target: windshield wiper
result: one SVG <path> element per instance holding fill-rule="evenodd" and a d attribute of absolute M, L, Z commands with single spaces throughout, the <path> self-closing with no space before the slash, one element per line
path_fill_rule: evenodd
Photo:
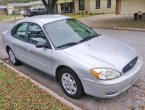
<path fill-rule="evenodd" d="M 90 37 L 88 37 L 78 42 L 81 42 L 79 43 L 86 41 L 87 41 L 93 38 L 100 36 L 101 35 L 96 34 L 94 35 L 93 35 Z"/>
<path fill-rule="evenodd" d="M 78 44 L 78 42 L 71 42 L 66 44 L 56 47 L 59 48 L 67 46 L 72 46 Z"/>

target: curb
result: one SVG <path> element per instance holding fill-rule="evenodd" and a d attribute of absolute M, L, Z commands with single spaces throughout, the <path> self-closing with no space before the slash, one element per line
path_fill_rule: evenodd
<path fill-rule="evenodd" d="M 82 110 L 82 109 L 75 105 L 70 102 L 57 94 L 48 88 L 47 88 L 34 80 L 24 74 L 13 67 L 4 62 L 5 61 L 0 60 L 0 63 L 4 64 L 7 68 L 9 68 L 15 72 L 19 74 L 17 75 L 19 75 L 29 80 L 31 80 L 29 81 L 36 85 L 43 90 L 47 92 L 51 95 L 53 96 L 60 101 L 70 107 L 75 110 Z"/>
<path fill-rule="evenodd" d="M 120 27 L 111 27 L 113 28 L 109 27 L 111 28 L 98 27 L 91 27 L 93 28 L 104 29 L 117 30 L 132 31 L 134 31 L 145 32 L 145 28 L 132 28 Z"/>
<path fill-rule="evenodd" d="M 123 30 L 132 31 L 136 31 L 145 32 L 145 28 L 131 28 L 121 27 L 117 27 L 118 30 Z"/>

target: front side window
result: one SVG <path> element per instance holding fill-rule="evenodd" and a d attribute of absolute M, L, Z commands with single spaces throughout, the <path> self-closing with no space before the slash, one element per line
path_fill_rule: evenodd
<path fill-rule="evenodd" d="M 45 43 L 46 41 L 46 37 L 41 28 L 36 24 L 30 24 L 28 30 L 28 42 L 34 44 L 38 43 L 39 42 L 44 42 Z"/>
<path fill-rule="evenodd" d="M 96 9 L 100 9 L 100 0 L 96 0 Z"/>
<path fill-rule="evenodd" d="M 111 8 L 111 0 L 107 0 L 107 8 Z"/>
<path fill-rule="evenodd" d="M 96 32 L 95 32 L 91 29 L 85 25 L 78 21 L 74 19 L 65 19 L 67 20 L 54 21 L 56 22 L 49 23 L 44 25 L 44 29 L 52 42 L 53 43 L 55 47 L 60 47 L 66 44 L 77 43 L 78 43 L 84 40 L 85 39 L 87 39 L 91 37 L 96 36 Z"/>
<path fill-rule="evenodd" d="M 27 27 L 29 25 L 26 23 L 20 23 L 22 24 L 18 24 L 18 26 L 17 26 L 12 30 L 12 34 L 14 37 L 22 40 L 25 39 Z"/>
<path fill-rule="evenodd" d="M 85 10 L 85 6 L 83 5 L 85 5 L 84 0 L 79 0 L 79 10 Z"/>

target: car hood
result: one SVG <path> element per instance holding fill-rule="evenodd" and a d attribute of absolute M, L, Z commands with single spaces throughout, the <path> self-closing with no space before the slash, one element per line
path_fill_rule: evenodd
<path fill-rule="evenodd" d="M 137 56 L 136 52 L 130 47 L 127 45 L 121 42 L 111 38 L 102 35 L 98 37 L 97 37 L 83 43 L 61 50 L 64 52 L 75 57 L 79 58 L 79 59 L 84 61 L 92 65 L 94 68 L 99 67 L 105 67 L 115 69 L 121 72 L 124 67 Z"/>

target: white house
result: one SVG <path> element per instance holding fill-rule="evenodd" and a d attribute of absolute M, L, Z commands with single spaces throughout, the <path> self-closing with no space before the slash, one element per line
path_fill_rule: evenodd
<path fill-rule="evenodd" d="M 83 12 L 88 13 L 115 13 L 116 5 L 116 0 L 58 0 L 57 4 L 56 5 L 58 14 L 59 13 L 80 13 L 83 9 Z M 40 7 L 38 8 L 43 8 L 44 6 L 41 0 L 38 1 L 25 3 L 16 3 L 8 4 L 7 8 L 8 12 L 8 15 L 15 14 L 20 14 L 20 10 L 21 11 L 25 10 L 25 8 L 35 8 Z"/>
<path fill-rule="evenodd" d="M 131 14 L 141 11 L 141 12 L 145 12 L 145 0 L 116 0 L 116 14 Z"/>
<path fill-rule="evenodd" d="M 60 0 L 57 2 L 58 12 L 59 13 L 64 13 L 66 10 L 67 14 L 68 12 L 71 13 L 77 13 L 81 11 L 82 9 L 84 12 L 93 13 L 115 13 L 116 5 L 116 0 Z"/>
<path fill-rule="evenodd" d="M 35 2 L 21 3 L 12 3 L 7 5 L 8 16 L 9 15 L 16 14 L 20 14 L 20 12 L 25 10 L 27 8 L 44 8 L 44 6 L 41 1 L 35 1 Z"/>
<path fill-rule="evenodd" d="M 8 7 L 4 6 L 0 6 L 0 15 L 6 14 L 6 8 Z"/>

